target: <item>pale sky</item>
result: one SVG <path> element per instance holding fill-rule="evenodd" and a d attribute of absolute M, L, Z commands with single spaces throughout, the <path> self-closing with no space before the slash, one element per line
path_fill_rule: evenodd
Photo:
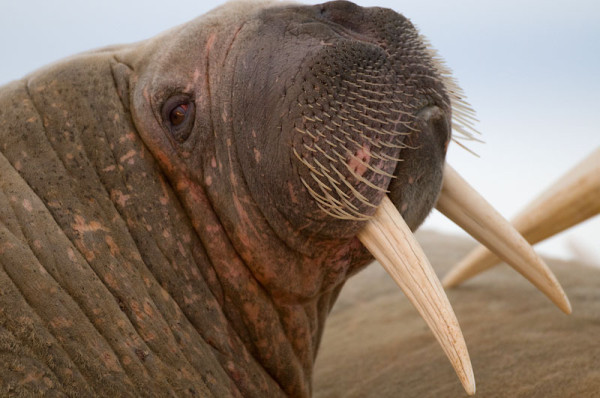
<path fill-rule="evenodd" d="M 486 144 L 475 144 L 471 146 L 481 157 L 476 158 L 456 146 L 450 149 L 448 161 L 506 217 L 510 218 L 556 179 L 600 144 L 600 129 L 597 116 L 600 112 L 600 2 L 596 0 L 527 1 L 505 0 L 497 1 L 367 0 L 355 2 L 364 6 L 379 6 L 391 8 L 409 17 L 446 60 L 465 91 L 480 120 L 478 127 Z M 137 41 L 154 35 L 177 24 L 185 22 L 222 3 L 184 0 L 168 5 L 163 1 L 128 1 L 106 0 L 85 2 L 70 0 L 16 2 L 0 0 L 0 84 L 19 78 L 45 64 L 72 54 L 105 45 Z M 567 258 L 578 256 L 600 267 L 600 216 L 537 247 L 541 253 Z M 462 234 L 460 230 L 434 211 L 423 227 Z"/>

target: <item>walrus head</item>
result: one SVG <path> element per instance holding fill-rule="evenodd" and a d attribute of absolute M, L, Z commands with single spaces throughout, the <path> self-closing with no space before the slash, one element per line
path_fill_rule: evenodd
<path fill-rule="evenodd" d="M 233 101 L 233 121 L 241 164 L 255 200 L 267 217 L 311 236 L 345 238 L 356 236 L 364 221 L 373 215 L 384 194 L 388 191 L 410 227 L 416 228 L 433 206 L 440 188 L 445 149 L 450 138 L 451 107 L 447 92 L 430 56 L 411 23 L 401 15 L 382 9 L 364 9 L 347 2 L 336 2 L 307 8 L 286 7 L 263 12 L 255 29 L 248 32 L 250 37 L 262 37 L 248 43 L 234 63 L 235 86 L 244 88 L 243 95 Z"/>
<path fill-rule="evenodd" d="M 440 189 L 445 152 L 450 138 L 451 107 L 449 93 L 437 64 L 410 21 L 395 12 L 378 8 L 365 9 L 348 2 L 333 2 L 316 6 L 275 6 L 241 16 L 231 25 L 186 27 L 185 31 L 153 54 L 156 59 L 147 70 L 139 71 L 132 108 L 139 130 L 159 145 L 150 145 L 180 158 L 193 180 L 205 182 L 210 166 L 197 164 L 200 158 L 213 159 L 219 168 L 227 167 L 245 181 L 250 197 L 281 239 L 293 247 L 307 247 L 306 238 L 353 238 L 375 210 L 385 193 L 389 194 L 410 227 L 414 229 L 422 222 L 434 204 Z M 229 166 L 219 151 L 212 157 L 207 157 L 207 144 L 221 140 L 236 162 Z M 302 231 L 300 237 L 289 231 Z"/>
<path fill-rule="evenodd" d="M 460 94 L 447 72 L 408 19 L 388 9 L 359 7 L 343 0 L 315 6 L 260 3 L 240 3 L 217 9 L 197 20 L 141 44 L 132 52 L 127 46 L 117 51 L 111 68 L 124 107 L 130 109 L 134 126 L 179 198 L 203 244 L 221 292 L 218 296 L 233 330 L 262 369 L 289 395 L 306 395 L 310 390 L 310 375 L 326 317 L 344 281 L 376 257 L 391 273 L 430 324 L 469 392 L 474 392 L 474 380 L 462 334 L 440 284 L 410 232 L 418 227 L 435 204 L 442 189 L 446 151 L 451 138 L 452 119 L 465 123 Z M 546 267 L 532 259 L 535 271 L 521 271 L 550 294 L 566 308 L 564 294 Z M 235 364 L 226 369 L 238 380 L 243 372 Z M 247 380 L 236 381 L 241 391 L 251 391 Z M 466 186 L 456 177 L 452 188 Z M 506 239 L 493 236 L 487 244 Z M 470 216 L 455 216 L 459 223 Z"/>

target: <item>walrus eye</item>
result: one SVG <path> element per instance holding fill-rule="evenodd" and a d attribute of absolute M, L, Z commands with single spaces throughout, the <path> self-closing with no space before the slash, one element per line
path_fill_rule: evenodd
<path fill-rule="evenodd" d="M 177 95 L 168 99 L 164 104 L 162 110 L 162 118 L 165 126 L 169 131 L 177 142 L 182 143 L 188 138 L 191 133 L 193 125 L 195 109 L 194 104 L 187 96 Z"/>
<path fill-rule="evenodd" d="M 173 126 L 178 126 L 183 123 L 187 114 L 187 111 L 189 107 L 189 104 L 181 104 L 172 110 L 170 114 L 170 121 Z"/>

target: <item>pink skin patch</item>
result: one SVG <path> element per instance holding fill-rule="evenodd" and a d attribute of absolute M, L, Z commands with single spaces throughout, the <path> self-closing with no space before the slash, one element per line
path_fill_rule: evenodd
<path fill-rule="evenodd" d="M 126 154 L 124 155 L 119 159 L 120 163 L 125 163 L 123 162 L 130 161 L 128 162 L 131 166 L 131 164 L 134 164 L 134 162 L 132 158 L 137 154 L 136 151 L 132 150 L 131 150 Z"/>
<path fill-rule="evenodd" d="M 33 207 L 30 201 L 26 199 L 24 199 L 23 202 L 23 206 L 25 209 L 26 210 L 31 213 L 33 211 Z"/>
<path fill-rule="evenodd" d="M 368 145 L 363 145 L 363 147 L 356 152 L 348 161 L 349 169 L 361 177 L 367 170 L 367 166 L 366 166 L 369 162 L 371 158 L 370 149 Z"/>
<path fill-rule="evenodd" d="M 295 204 L 299 204 L 300 203 L 295 193 L 295 191 L 294 187 L 292 183 L 288 181 L 288 190 L 290 195 L 291 201 L 291 202 Z"/>
<path fill-rule="evenodd" d="M 259 150 L 255 148 L 254 147 L 254 151 L 255 159 L 256 163 L 260 163 L 261 158 L 261 154 Z"/>

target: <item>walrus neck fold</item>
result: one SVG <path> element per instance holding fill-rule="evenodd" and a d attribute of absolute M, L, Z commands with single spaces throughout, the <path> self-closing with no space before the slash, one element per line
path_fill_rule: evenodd
<path fill-rule="evenodd" d="M 254 358 L 274 380 L 282 385 L 286 395 L 295 396 L 309 396 L 313 364 L 323 331 L 325 318 L 332 306 L 347 276 L 347 268 L 353 258 L 352 251 L 358 252 L 364 250 L 357 241 L 355 247 L 346 249 L 332 257 L 329 252 L 315 258 L 307 258 L 290 249 L 282 243 L 277 250 L 273 233 L 259 222 L 248 205 L 247 197 L 240 196 L 239 188 L 225 198 L 209 188 L 205 190 L 192 182 L 180 180 L 176 185 L 176 189 L 186 208 L 207 253 L 213 270 L 222 290 L 222 306 L 232 328 Z M 235 215 L 224 210 L 233 205 Z M 272 261 L 266 262 L 264 256 L 269 256 Z M 331 280 L 334 271 L 339 275 Z M 251 246 L 259 250 L 251 250 Z"/>

